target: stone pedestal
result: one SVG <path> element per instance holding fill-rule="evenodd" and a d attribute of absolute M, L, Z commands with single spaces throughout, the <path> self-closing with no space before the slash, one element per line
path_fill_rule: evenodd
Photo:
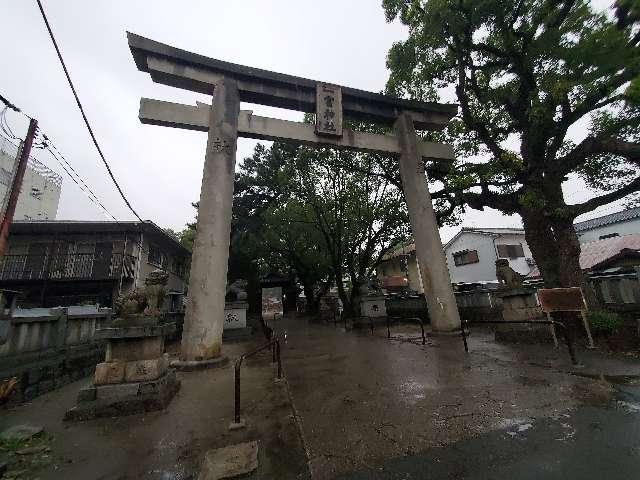
<path fill-rule="evenodd" d="M 374 318 L 387 316 L 385 300 L 385 297 L 381 295 L 377 295 L 375 296 L 368 296 L 362 297 L 360 301 L 360 305 L 361 315 Z"/>
<path fill-rule="evenodd" d="M 537 302 L 535 291 L 524 287 L 520 287 L 498 292 L 495 295 L 502 298 L 503 304 L 502 316 L 505 322 L 512 321 L 526 321 L 545 320 L 545 316 Z M 552 339 L 548 325 L 537 325 L 522 323 L 507 323 L 497 326 L 495 334 L 495 339 L 499 341 L 512 341 L 530 343 L 528 342 L 547 341 L 553 340 Z"/>
<path fill-rule="evenodd" d="M 234 302 L 227 302 L 225 305 L 225 319 L 223 333 L 223 341 L 231 341 L 244 339 L 250 337 L 252 331 L 251 327 L 247 327 L 247 317 L 248 303 L 244 301 L 236 301 Z"/>
<path fill-rule="evenodd" d="M 105 339 L 107 343 L 105 361 L 96 366 L 93 383 L 79 392 L 77 405 L 66 413 L 65 419 L 83 420 L 96 417 L 125 415 L 162 409 L 166 407 L 180 387 L 173 370 L 169 368 L 168 356 L 164 352 L 164 338 L 175 330 L 175 324 L 167 324 L 157 325 L 144 325 L 111 327 L 97 330 L 95 334 L 96 339 Z"/>

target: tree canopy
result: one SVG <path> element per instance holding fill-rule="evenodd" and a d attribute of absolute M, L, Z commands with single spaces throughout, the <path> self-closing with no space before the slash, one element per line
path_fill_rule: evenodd
<path fill-rule="evenodd" d="M 351 310 L 360 286 L 369 280 L 387 252 L 409 236 L 409 224 L 401 190 L 388 177 L 374 155 L 327 149 L 313 149 L 276 142 L 270 149 L 258 144 L 252 157 L 245 159 L 241 171 L 236 178 L 233 237 L 241 236 L 251 244 L 256 256 L 265 267 L 283 270 L 296 276 L 304 288 L 308 301 L 317 304 L 318 296 L 335 283 L 346 310 Z"/>
<path fill-rule="evenodd" d="M 391 73 L 387 86 L 389 93 L 424 100 L 439 100 L 444 91 L 455 91 L 461 112 L 441 137 L 454 145 L 459 161 L 445 178 L 442 189 L 434 194 L 455 205 L 468 205 L 474 209 L 494 208 L 508 214 L 520 213 L 525 227 L 527 241 L 548 286 L 580 285 L 579 246 L 572 222 L 577 216 L 622 198 L 633 198 L 640 188 L 639 104 L 640 100 L 640 32 L 636 25 L 639 9 L 636 0 L 619 1 L 616 17 L 595 10 L 586 0 L 382 0 L 388 21 L 398 19 L 410 29 L 407 40 L 394 44 L 387 57 Z M 579 203 L 568 202 L 561 185 L 571 176 L 583 179 L 595 196 Z"/>

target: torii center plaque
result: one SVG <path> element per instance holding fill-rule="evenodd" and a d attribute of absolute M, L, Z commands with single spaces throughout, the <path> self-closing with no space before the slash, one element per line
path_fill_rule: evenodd
<path fill-rule="evenodd" d="M 138 69 L 149 74 L 155 82 L 213 96 L 211 104 L 185 105 L 143 98 L 140 105 L 139 119 L 144 123 L 208 132 L 196 236 L 192 258 L 187 306 L 180 355 L 181 362 L 188 367 L 220 364 L 221 354 L 236 148 L 238 137 L 293 141 L 313 146 L 327 146 L 397 156 L 402 181 L 433 331 L 457 331 L 460 327 L 460 320 L 452 288 L 424 169 L 424 161 L 450 161 L 454 158 L 451 146 L 419 140 L 415 130 L 441 130 L 457 112 L 457 105 L 412 101 L 235 64 L 202 56 L 129 33 L 129 45 Z M 249 110 L 240 111 L 240 101 L 296 110 L 317 115 L 315 125 L 256 116 Z M 393 127 L 395 134 L 381 135 L 354 131 L 343 127 L 344 119 Z"/>
<path fill-rule="evenodd" d="M 316 86 L 316 126 L 315 133 L 319 135 L 323 135 L 341 137 L 343 133 L 342 96 L 342 92 L 339 86 L 321 83 Z"/>

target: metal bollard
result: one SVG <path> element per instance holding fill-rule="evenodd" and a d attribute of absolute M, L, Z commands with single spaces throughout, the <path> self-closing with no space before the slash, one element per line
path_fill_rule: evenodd
<path fill-rule="evenodd" d="M 235 363 L 234 370 L 234 386 L 235 390 L 234 401 L 234 421 L 236 424 L 240 424 L 240 369 L 242 357 Z"/>
<path fill-rule="evenodd" d="M 461 321 L 461 333 L 463 340 L 465 352 L 467 353 L 469 352 L 467 340 L 465 330 L 465 321 Z"/>
<path fill-rule="evenodd" d="M 282 378 L 282 365 L 281 360 L 280 345 L 279 340 L 275 340 L 275 346 L 277 353 L 277 378 L 280 379 Z"/>

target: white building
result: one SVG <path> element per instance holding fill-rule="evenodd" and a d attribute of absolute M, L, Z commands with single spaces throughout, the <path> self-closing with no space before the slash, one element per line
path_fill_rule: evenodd
<path fill-rule="evenodd" d="M 452 283 L 490 282 L 496 281 L 495 262 L 497 258 L 508 258 L 511 268 L 524 275 L 530 274 L 535 266 L 532 254 L 526 242 L 524 229 L 514 228 L 477 228 L 463 227 L 444 247 Z M 376 270 L 378 277 L 386 288 L 402 288 L 407 287 L 418 292 L 423 293 L 421 277 L 416 260 L 414 244 L 406 244 L 385 255 L 384 260 Z M 574 224 L 581 244 L 625 235 L 640 234 L 640 206 L 619 212 Z"/>
<path fill-rule="evenodd" d="M 575 230 L 579 237 L 580 244 L 618 236 L 622 236 L 632 234 L 640 234 L 640 207 L 636 207 L 608 215 L 581 222 L 575 223 Z"/>
<path fill-rule="evenodd" d="M 495 263 L 497 258 L 508 258 L 511 268 L 526 276 L 534 264 L 531 252 L 525 240 L 524 230 L 516 228 L 475 228 L 463 227 L 444 247 L 452 283 L 487 282 L 497 281 Z M 421 279 L 415 256 L 415 245 L 411 244 L 399 248 L 386 255 L 385 260 L 377 269 L 378 277 L 386 288 L 407 286 L 416 291 L 423 292 Z"/>
<path fill-rule="evenodd" d="M 507 258 L 511 267 L 517 272 L 526 275 L 531 271 L 533 264 L 532 254 L 525 240 L 525 234 L 523 229 L 513 228 L 475 228 L 463 227 L 455 236 L 444 245 L 447 261 L 452 283 L 459 283 L 497 281 L 495 261 L 500 258 Z"/>
<path fill-rule="evenodd" d="M 56 218 L 61 191 L 62 178 L 31 156 L 25 173 L 14 216 L 14 220 L 52 220 Z M 6 207 L 8 200 L 8 195 L 15 171 L 17 151 L 16 145 L 0 135 L 0 197 L 2 201 L 2 213 Z"/>

